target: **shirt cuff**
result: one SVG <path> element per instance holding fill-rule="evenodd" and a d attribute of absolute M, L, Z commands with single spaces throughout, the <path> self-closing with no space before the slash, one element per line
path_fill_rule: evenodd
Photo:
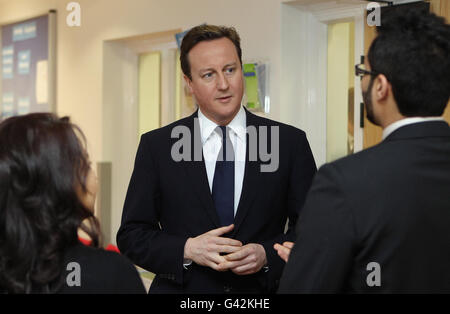
<path fill-rule="evenodd" d="M 190 259 L 183 259 L 183 268 L 187 270 L 189 268 L 187 267 L 191 265 L 193 261 Z"/>

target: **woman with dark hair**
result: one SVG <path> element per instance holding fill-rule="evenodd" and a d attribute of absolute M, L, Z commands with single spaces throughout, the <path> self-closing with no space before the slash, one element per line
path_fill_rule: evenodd
<path fill-rule="evenodd" d="M 100 249 L 100 235 L 99 224 L 93 213 L 97 185 L 95 175 L 91 169 L 85 146 L 85 139 L 81 130 L 66 118 L 58 119 L 55 115 L 47 113 L 37 113 L 7 119 L 0 124 L 0 291 L 8 293 L 140 293 L 145 292 L 142 282 L 135 267 L 124 257 L 118 254 Z M 92 243 L 90 247 L 82 245 L 77 237 L 80 228 L 90 237 Z"/>

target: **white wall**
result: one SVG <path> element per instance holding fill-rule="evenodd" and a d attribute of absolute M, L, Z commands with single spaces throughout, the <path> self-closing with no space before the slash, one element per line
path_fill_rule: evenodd
<path fill-rule="evenodd" d="M 103 122 L 102 137 L 103 161 L 111 162 L 111 174 L 110 191 L 105 187 L 106 192 L 110 194 L 111 203 L 109 208 L 100 208 L 101 212 L 110 211 L 107 216 L 110 220 L 106 222 L 102 220 L 102 230 L 106 237 L 114 243 L 117 231 L 120 225 L 122 209 L 131 173 L 133 169 L 135 155 L 138 142 L 138 58 L 137 54 L 126 45 L 115 41 L 110 41 L 104 43 L 103 68 L 103 111 L 102 116 Z M 99 182 L 108 186 L 108 182 Z"/>
<path fill-rule="evenodd" d="M 304 11 L 290 4 L 283 4 L 281 10 L 282 19 L 281 44 L 281 92 L 280 97 L 281 109 L 279 115 L 281 121 L 298 127 L 306 132 L 316 163 L 319 166 L 325 163 L 326 159 L 326 89 L 327 43 L 327 26 L 319 21 L 311 12 Z"/>

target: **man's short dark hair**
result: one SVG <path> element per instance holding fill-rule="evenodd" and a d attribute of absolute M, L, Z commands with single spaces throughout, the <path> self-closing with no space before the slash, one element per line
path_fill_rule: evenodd
<path fill-rule="evenodd" d="M 406 8 L 400 8 L 382 14 L 381 24 L 377 29 L 378 35 L 373 42 L 368 53 L 368 61 L 372 70 L 384 74 L 392 86 L 393 94 L 401 114 L 405 116 L 439 116 L 443 114 L 450 95 L 450 27 L 443 18 L 431 13 L 426 13 Z"/>
<path fill-rule="evenodd" d="M 180 57 L 181 67 L 183 72 L 188 78 L 192 80 L 191 72 L 190 67 L 188 56 L 189 51 L 197 44 L 203 41 L 209 41 L 222 38 L 228 38 L 234 45 L 236 49 L 241 65 L 242 65 L 242 53 L 240 45 L 240 39 L 239 35 L 236 30 L 232 27 L 209 25 L 204 24 L 195 27 L 190 30 L 184 37 L 182 41 L 181 48 Z"/>

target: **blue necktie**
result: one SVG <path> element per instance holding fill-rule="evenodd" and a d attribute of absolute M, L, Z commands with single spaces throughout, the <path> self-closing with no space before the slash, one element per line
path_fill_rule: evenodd
<path fill-rule="evenodd" d="M 219 126 L 217 131 L 222 137 L 222 147 L 218 155 L 215 168 L 212 191 L 212 195 L 217 212 L 222 226 L 231 225 L 234 221 L 234 181 L 235 183 L 234 151 L 233 146 L 229 137 L 229 129 L 223 126 Z"/>

